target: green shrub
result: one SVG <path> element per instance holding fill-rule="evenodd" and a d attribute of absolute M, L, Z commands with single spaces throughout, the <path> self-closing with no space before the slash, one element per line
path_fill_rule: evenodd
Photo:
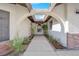
<path fill-rule="evenodd" d="M 54 38 L 54 37 L 47 34 L 44 35 L 48 38 L 49 42 L 54 43 L 58 42 L 56 40 L 56 38 Z"/>
<path fill-rule="evenodd" d="M 27 38 L 24 39 L 23 44 L 27 44 L 28 45 L 31 41 L 34 36 L 33 34 Z"/>
<path fill-rule="evenodd" d="M 22 38 L 18 36 L 14 38 L 12 42 L 12 46 L 16 49 L 17 52 L 20 52 L 22 48 L 22 45 L 24 38 Z"/>
<path fill-rule="evenodd" d="M 42 27 L 45 35 L 46 34 L 48 33 L 48 25 L 46 24 L 45 23 Z"/>
<path fill-rule="evenodd" d="M 29 44 L 31 40 L 29 38 L 25 38 L 23 42 L 23 44 L 27 44 L 28 45 Z"/>

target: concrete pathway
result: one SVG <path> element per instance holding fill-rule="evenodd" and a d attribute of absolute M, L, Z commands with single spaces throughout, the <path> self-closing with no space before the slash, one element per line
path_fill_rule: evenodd
<path fill-rule="evenodd" d="M 53 49 L 47 40 L 44 36 L 35 36 L 27 49 L 23 55 L 28 55 L 35 56 L 33 55 L 37 56 L 36 55 L 40 56 L 49 55 L 56 55 L 54 52 L 54 47 Z"/>
<path fill-rule="evenodd" d="M 51 47 L 51 46 L 47 40 L 44 36 L 35 36 L 27 49 L 24 53 L 23 56 L 55 56 L 53 55 L 60 56 L 74 56 L 78 55 L 79 57 L 79 50 L 61 50 L 63 49 L 59 50 L 54 50 L 54 47 Z"/>

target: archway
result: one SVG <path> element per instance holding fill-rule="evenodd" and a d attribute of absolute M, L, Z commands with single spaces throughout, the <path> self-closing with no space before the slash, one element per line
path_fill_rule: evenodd
<path fill-rule="evenodd" d="M 64 33 L 65 31 L 65 26 L 64 22 L 62 18 L 56 14 L 52 12 L 46 12 L 40 11 L 42 12 L 33 12 L 28 14 L 27 17 L 30 16 L 37 14 L 44 14 L 45 15 L 54 17 L 58 22 L 60 22 L 63 28 L 62 27 Z"/>
<path fill-rule="evenodd" d="M 48 12 L 40 11 L 35 11 L 37 12 L 33 12 L 26 14 L 28 15 L 24 15 L 22 19 L 19 20 L 21 21 L 17 23 L 19 24 L 23 21 L 24 21 L 26 17 L 26 20 L 28 16 L 31 16 L 37 14 L 44 14 L 45 15 L 54 17 L 61 25 L 61 29 L 64 36 L 61 43 L 63 46 L 67 47 L 67 42 L 65 30 L 65 24 L 62 18 L 58 15 L 52 12 Z"/>

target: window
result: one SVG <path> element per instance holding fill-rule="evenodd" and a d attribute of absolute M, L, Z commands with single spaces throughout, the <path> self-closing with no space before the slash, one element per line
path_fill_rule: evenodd
<path fill-rule="evenodd" d="M 61 25 L 59 23 L 57 24 L 52 25 L 52 31 L 56 31 L 61 32 Z"/>

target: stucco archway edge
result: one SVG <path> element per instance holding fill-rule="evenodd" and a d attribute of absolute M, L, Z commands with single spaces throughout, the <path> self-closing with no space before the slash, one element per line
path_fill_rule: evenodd
<path fill-rule="evenodd" d="M 59 23 L 60 21 L 61 26 L 63 27 L 62 30 L 64 33 L 65 31 L 65 24 L 63 20 L 60 16 L 53 12 L 46 12 L 43 11 L 39 12 L 32 12 L 28 14 L 26 14 L 21 18 L 17 24 L 17 26 L 22 22 L 27 19 L 28 16 L 31 16 L 37 14 L 42 14 L 54 17 Z"/>

